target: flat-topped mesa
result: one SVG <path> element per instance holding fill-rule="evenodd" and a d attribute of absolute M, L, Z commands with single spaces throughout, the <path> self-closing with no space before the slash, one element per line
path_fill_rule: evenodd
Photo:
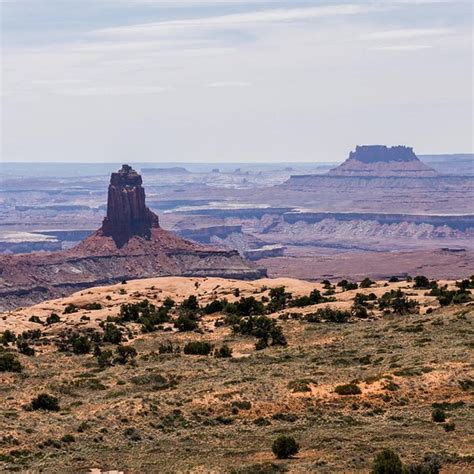
<path fill-rule="evenodd" d="M 108 192 L 107 215 L 104 219 L 102 226 L 102 231 L 103 235 L 112 237 L 118 246 L 122 246 L 125 243 L 133 236 L 138 236 L 150 238 L 151 234 L 151 228 L 159 228 L 159 218 L 145 205 L 145 191 L 142 185 L 142 177 L 128 165 L 124 164 L 118 172 L 112 173 Z"/>
<path fill-rule="evenodd" d="M 334 176 L 357 176 L 366 177 L 370 176 L 379 177 L 416 177 L 414 178 L 435 177 L 439 174 L 434 170 L 419 160 L 411 147 L 401 146 L 388 147 L 383 145 L 366 145 L 364 146 L 357 146 L 355 151 L 350 152 L 348 159 L 339 166 L 329 171 L 327 175 Z"/>

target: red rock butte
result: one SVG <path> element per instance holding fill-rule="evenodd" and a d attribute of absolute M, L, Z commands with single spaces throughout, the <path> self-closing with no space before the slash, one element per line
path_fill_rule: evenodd
<path fill-rule="evenodd" d="M 128 165 L 123 165 L 118 172 L 112 173 L 108 193 L 108 208 L 102 227 L 73 248 L 61 252 L 21 254 L 10 256 L 0 256 L 0 310 L 8 309 L 70 294 L 82 288 L 116 283 L 124 280 L 164 276 L 216 277 L 243 279 L 256 279 L 265 276 L 267 271 L 242 258 L 236 250 L 217 249 L 184 239 L 159 227 L 159 217 L 146 206 L 142 177 Z"/>
<path fill-rule="evenodd" d="M 151 232 L 152 228 L 159 228 L 159 218 L 145 204 L 145 191 L 142 185 L 142 177 L 128 165 L 124 164 L 121 169 L 117 172 L 112 173 L 108 193 L 107 214 L 103 222 L 101 230 L 104 236 L 111 236 L 119 247 L 123 246 L 132 236 L 140 236 L 148 239 L 151 238 Z"/>

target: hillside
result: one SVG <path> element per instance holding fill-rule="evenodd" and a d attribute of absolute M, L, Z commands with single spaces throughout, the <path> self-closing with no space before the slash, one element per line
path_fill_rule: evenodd
<path fill-rule="evenodd" d="M 440 307 L 438 297 L 425 295 L 431 291 L 447 303 L 456 294 L 456 302 L 470 299 L 470 289 L 461 290 L 451 282 L 416 282 L 429 288 L 414 288 L 414 282 L 368 282 L 359 289 L 290 279 L 265 279 L 249 282 L 211 278 L 164 277 L 84 290 L 68 297 L 0 315 L 0 327 L 4 348 L 0 353 L 0 368 L 19 369 L 11 360 L 20 360 L 21 372 L 0 371 L 2 391 L 0 453 L 0 470 L 43 470 L 47 472 L 85 472 L 92 468 L 133 472 L 324 472 L 368 472 L 375 455 L 385 447 L 396 451 L 406 465 L 423 463 L 424 456 L 443 464 L 442 472 L 473 472 L 472 447 L 474 420 L 471 408 L 474 383 L 471 351 L 473 306 L 470 302 Z M 276 460 L 271 450 L 272 443 L 279 434 L 293 436 L 301 447 L 293 459 Z M 191 355 L 187 342 L 209 342 L 213 347 L 210 355 Z M 257 319 L 244 316 L 251 311 L 266 314 L 258 331 L 248 329 Z M 447 421 L 438 423 L 431 419 L 437 407 Z M 376 296 L 357 297 L 358 305 L 352 306 L 357 293 Z M 473 280 L 462 283 L 463 289 L 474 286 Z M 53 398 L 32 401 L 42 393 Z M 337 394 L 345 389 L 354 391 L 353 395 Z M 317 312 L 326 306 L 338 311 Z M 197 349 L 207 352 L 205 343 Z M 228 299 L 225 308 L 218 302 Z M 11 330 L 19 337 L 15 343 Z"/>

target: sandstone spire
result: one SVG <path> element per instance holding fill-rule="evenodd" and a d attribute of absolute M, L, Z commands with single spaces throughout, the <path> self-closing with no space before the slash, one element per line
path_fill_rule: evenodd
<path fill-rule="evenodd" d="M 152 227 L 159 227 L 159 223 L 158 216 L 148 209 L 145 204 L 145 192 L 142 186 L 142 179 L 140 175 L 128 165 L 124 164 L 118 172 L 112 173 L 108 192 L 107 215 L 103 222 L 102 231 L 105 236 L 111 236 L 119 247 L 128 241 L 130 237 L 135 236 L 150 238 Z"/>

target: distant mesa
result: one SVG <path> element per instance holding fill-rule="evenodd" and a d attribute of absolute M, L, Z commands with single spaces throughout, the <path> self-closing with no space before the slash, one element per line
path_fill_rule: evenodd
<path fill-rule="evenodd" d="M 328 172 L 328 176 L 348 176 L 403 177 L 434 177 L 439 176 L 437 172 L 419 160 L 411 147 L 401 146 L 388 147 L 383 145 L 367 145 L 363 146 L 357 146 L 355 151 L 350 152 L 348 159 L 342 164 Z"/>
<path fill-rule="evenodd" d="M 0 311 L 69 294 L 82 288 L 118 282 L 123 280 L 161 276 L 218 277 L 244 279 L 254 279 L 266 276 L 266 271 L 241 257 L 236 250 L 221 250 L 184 239 L 159 227 L 159 217 L 146 206 L 142 177 L 128 165 L 123 165 L 118 172 L 112 173 L 108 193 L 107 214 L 104 219 L 103 226 L 72 249 L 59 252 L 22 254 L 11 256 L 0 256 Z"/>

